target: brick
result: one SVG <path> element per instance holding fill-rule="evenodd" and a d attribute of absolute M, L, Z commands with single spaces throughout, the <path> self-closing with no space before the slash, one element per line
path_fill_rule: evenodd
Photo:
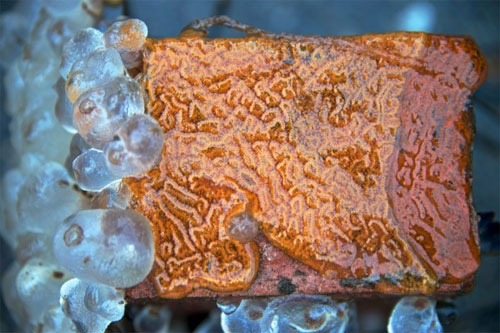
<path fill-rule="evenodd" d="M 452 295 L 471 288 L 473 276 L 479 265 L 477 218 L 472 202 L 471 181 L 471 148 L 474 132 L 469 98 L 486 76 L 486 64 L 474 42 L 470 38 L 414 33 L 392 33 L 349 37 L 260 36 L 232 39 L 208 39 L 195 35 L 176 39 L 148 40 L 144 54 L 144 88 L 148 95 L 147 111 L 159 121 L 166 134 L 161 164 L 144 176 L 125 179 L 132 192 L 131 206 L 150 219 L 155 234 L 156 260 L 149 277 L 138 286 L 127 291 L 129 299 L 234 296 L 271 296 L 289 293 L 332 294 L 343 297 L 414 293 Z M 242 213 L 249 214 L 260 224 L 259 234 L 254 241 L 242 243 L 230 238 L 227 229 L 232 217 Z"/>

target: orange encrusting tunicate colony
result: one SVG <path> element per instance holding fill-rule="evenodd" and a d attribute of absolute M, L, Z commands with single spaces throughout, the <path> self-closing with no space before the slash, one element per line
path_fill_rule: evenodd
<path fill-rule="evenodd" d="M 158 166 L 144 176 L 125 179 L 133 195 L 130 205 L 151 221 L 156 241 L 156 261 L 150 277 L 160 297 L 176 298 L 185 296 L 198 287 L 217 291 L 230 291 L 248 288 L 259 271 L 259 248 L 255 242 L 241 243 L 227 235 L 232 216 L 245 212 L 258 221 L 261 231 L 274 246 L 328 278 L 392 279 L 401 292 L 431 293 L 440 282 L 459 283 L 471 277 L 479 263 L 476 217 L 471 201 L 470 148 L 473 132 L 466 100 L 485 77 L 485 63 L 471 39 L 414 33 L 392 33 L 349 37 L 312 37 L 290 36 L 278 38 L 261 36 L 232 39 L 210 39 L 195 37 L 147 41 L 144 53 L 144 88 L 147 94 L 147 110 L 163 127 L 165 138 L 162 159 Z"/>

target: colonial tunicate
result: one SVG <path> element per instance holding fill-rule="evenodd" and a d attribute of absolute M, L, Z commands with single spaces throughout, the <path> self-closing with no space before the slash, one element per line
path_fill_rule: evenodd
<path fill-rule="evenodd" d="M 163 306 L 153 305 L 147 305 L 140 310 L 140 312 L 134 317 L 133 323 L 134 329 L 138 332 L 148 332 L 155 333 L 166 332 L 168 328 L 170 322 L 171 314 L 167 307 Z"/>
<path fill-rule="evenodd" d="M 66 83 L 66 93 L 69 100 L 73 103 L 85 92 L 93 88 L 104 85 L 110 82 L 115 78 L 125 74 L 125 69 L 119 54 L 116 50 L 102 48 L 94 51 L 85 57 L 75 61 L 68 76 Z"/>
<path fill-rule="evenodd" d="M 75 61 L 86 56 L 96 49 L 101 48 L 105 46 L 103 35 L 101 32 L 93 28 L 87 28 L 78 32 L 63 46 L 62 61 L 60 68 L 61 77 L 66 80 L 69 73 Z"/>
<path fill-rule="evenodd" d="M 123 177 L 137 175 L 146 172 L 154 166 L 159 160 L 164 140 L 162 129 L 154 119 L 144 114 L 132 116 L 123 127 L 120 128 L 117 132 L 118 139 L 108 143 L 104 149 L 107 164 L 109 168 L 115 175 Z"/>
<path fill-rule="evenodd" d="M 104 156 L 102 152 L 94 149 L 90 149 L 77 157 L 72 164 L 74 172 L 75 178 L 80 188 L 86 191 L 91 191 L 96 192 L 101 190 L 110 184 L 118 180 L 118 177 L 111 173 L 107 166 Z"/>
<path fill-rule="evenodd" d="M 125 209 L 129 207 L 128 201 L 130 193 L 127 186 L 119 182 L 117 186 L 111 186 L 107 187 L 100 192 L 95 196 L 93 198 L 90 204 L 90 208 L 94 209 L 98 209 L 100 208 L 104 209 L 113 208 L 118 208 Z"/>
<path fill-rule="evenodd" d="M 17 213 L 19 220 L 17 228 L 20 234 L 25 231 L 37 232 L 51 235 L 64 219 L 82 207 L 86 205 L 86 198 L 78 191 L 71 186 L 72 181 L 64 167 L 57 163 L 53 162 L 46 162 L 42 167 L 31 174 L 19 191 L 17 205 Z"/>
<path fill-rule="evenodd" d="M 88 91 L 81 95 L 74 105 L 73 121 L 81 136 L 92 146 L 96 148 L 101 148 L 105 141 L 110 141 L 117 130 L 134 114 L 142 113 L 144 109 L 144 104 L 139 85 L 136 81 L 126 77 L 119 77 L 105 85 Z"/>
<path fill-rule="evenodd" d="M 243 300 L 235 311 L 229 315 L 223 312 L 221 316 L 221 324 L 224 332 L 328 332 L 345 332 L 349 326 L 350 322 L 355 316 L 355 310 L 350 303 L 339 303 L 326 296 L 292 295 L 290 296 L 278 297 L 267 300 Z"/>
<path fill-rule="evenodd" d="M 134 68 L 140 64 L 141 56 L 140 50 L 144 45 L 148 32 L 146 24 L 138 19 L 128 19 L 130 20 L 119 21 L 112 24 L 107 30 L 104 35 L 105 41 L 107 46 L 114 48 L 119 51 L 126 68 Z"/>
<path fill-rule="evenodd" d="M 68 172 L 70 176 L 74 178 L 73 162 L 78 156 L 91 149 L 90 145 L 86 143 L 84 139 L 77 133 L 72 138 L 69 148 L 70 152 L 65 162 L 65 167 Z"/>
<path fill-rule="evenodd" d="M 73 321 L 79 332 L 104 332 L 110 322 L 118 320 L 123 316 L 125 305 L 124 296 L 124 292 L 105 285 L 83 281 L 75 278 L 68 281 L 60 288 L 60 304 L 65 314 Z"/>
<path fill-rule="evenodd" d="M 428 297 L 418 296 L 411 296 L 405 297 L 398 301 L 391 314 L 388 325 L 388 332 L 391 333 L 401 332 L 430 333 L 441 333 L 443 330 L 438 318 L 436 310 L 436 301 Z"/>
<path fill-rule="evenodd" d="M 54 87 L 54 88 L 57 93 L 57 101 L 55 107 L 55 113 L 56 117 L 63 128 L 70 133 L 75 134 L 76 130 L 73 123 L 73 105 L 65 95 L 65 81 L 60 77 Z"/>
<path fill-rule="evenodd" d="M 55 234 L 53 242 L 54 253 L 59 263 L 65 267 L 77 277 L 84 280 L 98 282 L 112 286 L 123 288 L 132 286 L 140 282 L 145 278 L 152 266 L 154 255 L 154 250 L 152 232 L 148 221 L 143 216 L 132 210 L 110 209 L 97 209 L 93 210 L 82 210 L 67 218 Z"/>
<path fill-rule="evenodd" d="M 52 259 L 52 251 L 47 250 L 51 248 L 51 237 L 45 233 L 38 233 L 28 232 L 21 235 L 18 239 L 18 244 L 15 250 L 15 255 L 17 260 L 20 264 L 24 264 L 26 262 L 30 259 L 36 257 L 41 258 Z"/>
<path fill-rule="evenodd" d="M 34 258 L 26 262 L 19 272 L 16 278 L 16 289 L 20 299 L 31 323 L 35 324 L 41 320 L 44 313 L 52 307 L 58 304 L 58 292 L 61 286 L 70 276 L 66 270 L 58 265 L 42 259 Z"/>

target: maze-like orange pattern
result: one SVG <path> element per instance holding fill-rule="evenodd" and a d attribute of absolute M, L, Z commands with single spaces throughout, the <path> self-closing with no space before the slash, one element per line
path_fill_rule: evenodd
<path fill-rule="evenodd" d="M 458 283 L 472 275 L 478 264 L 477 226 L 470 196 L 470 148 L 472 132 L 466 100 L 485 75 L 484 61 L 469 39 L 411 33 L 397 33 L 343 38 L 289 36 L 285 38 L 259 37 L 215 40 L 196 38 L 149 40 L 145 53 L 144 86 L 148 96 L 148 112 L 159 121 L 165 132 L 163 156 L 159 166 L 144 176 L 126 180 L 133 193 L 132 207 L 148 217 L 152 223 L 156 242 L 156 263 L 150 277 L 161 297 L 182 297 L 200 286 L 217 291 L 247 289 L 258 274 L 259 249 L 255 242 L 243 243 L 230 239 L 226 230 L 231 217 L 242 212 L 250 213 L 260 224 L 260 229 L 273 245 L 331 279 L 351 278 L 366 279 L 375 282 L 382 278 L 402 287 L 400 292 L 431 292 L 439 282 Z"/>

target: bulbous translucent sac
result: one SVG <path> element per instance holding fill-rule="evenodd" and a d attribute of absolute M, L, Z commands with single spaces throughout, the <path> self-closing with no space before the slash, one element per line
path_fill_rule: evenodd
<path fill-rule="evenodd" d="M 81 95 L 75 104 L 73 110 L 73 121 L 81 136 L 92 146 L 99 149 L 103 147 L 104 143 L 111 140 L 116 132 L 132 115 L 143 113 L 144 109 L 144 103 L 140 87 L 137 82 L 132 79 L 125 77 L 118 77 L 105 85 L 88 91 Z"/>
<path fill-rule="evenodd" d="M 30 231 L 30 232 L 41 233 L 52 235 L 56 228 L 61 224 L 63 220 L 86 204 L 86 198 L 78 191 L 71 186 L 72 182 L 66 171 L 60 164 L 53 162 L 46 162 L 41 168 L 34 172 L 28 178 L 20 190 L 18 196 L 17 209 L 19 234 Z"/>
<path fill-rule="evenodd" d="M 100 209 L 117 208 L 124 209 L 128 208 L 129 204 L 128 202 L 130 198 L 130 192 L 128 188 L 125 184 L 121 183 L 115 183 L 104 189 L 95 196 L 93 198 L 90 204 L 90 208 L 95 209 Z M 115 186 L 113 185 L 118 184 Z"/>
<path fill-rule="evenodd" d="M 62 60 L 60 68 L 60 74 L 62 78 L 66 80 L 69 73 L 76 60 L 84 58 L 96 49 L 103 48 L 105 45 L 103 34 L 99 31 L 93 28 L 86 28 L 75 34 L 69 41 L 65 43 L 63 47 Z"/>
<path fill-rule="evenodd" d="M 60 303 L 63 310 L 69 318 L 73 321 L 79 332 L 104 332 L 111 321 L 117 321 L 123 317 L 125 306 L 124 295 L 124 291 L 119 291 L 111 287 L 95 283 L 88 282 L 77 279 L 71 279 L 64 284 L 60 290 Z"/>
<path fill-rule="evenodd" d="M 8 310 L 15 323 L 19 326 L 28 319 L 28 315 L 20 298 L 17 292 L 16 283 L 16 279 L 21 267 L 20 267 L 18 263 L 14 261 L 9 267 L 6 271 L 2 277 L 2 282 L 1 286 L 3 299 Z"/>
<path fill-rule="evenodd" d="M 23 264 L 32 258 L 36 257 L 50 260 L 54 258 L 52 256 L 51 246 L 52 248 L 51 237 L 49 235 L 40 233 L 27 232 L 22 235 L 18 238 L 18 244 L 15 251 L 16 260 L 21 264 Z"/>
<path fill-rule="evenodd" d="M 290 296 L 272 298 L 268 301 L 262 300 L 243 300 L 237 310 L 228 315 L 223 312 L 221 316 L 221 324 L 224 332 L 325 332 L 345 332 L 349 325 L 349 321 L 354 315 L 355 311 L 351 304 L 347 303 L 338 303 L 326 296 L 292 295 Z"/>
<path fill-rule="evenodd" d="M 94 210 L 82 210 L 67 218 L 64 223 L 55 234 L 53 242 L 54 253 L 59 263 L 65 267 L 77 277 L 83 280 L 102 283 L 108 285 L 123 288 L 132 286 L 142 281 L 148 274 L 152 266 L 154 255 L 154 247 L 151 227 L 147 219 L 133 210 L 107 209 L 98 209 Z"/>
<path fill-rule="evenodd" d="M 129 19 L 127 20 L 119 21 L 112 24 L 107 30 L 104 35 L 105 41 L 107 46 L 116 49 L 120 54 L 126 68 L 132 68 L 136 67 L 140 64 L 142 55 L 140 51 L 144 45 L 148 32 L 146 24 L 138 19 Z"/>
<path fill-rule="evenodd" d="M 59 290 L 62 284 L 71 277 L 68 272 L 61 267 L 57 265 L 38 258 L 33 258 L 24 264 L 17 276 L 16 281 L 16 288 L 19 296 L 29 317 L 29 321 L 34 324 L 42 320 L 43 314 L 52 307 L 58 304 L 59 298 Z"/>
<path fill-rule="evenodd" d="M 77 157 L 92 148 L 87 144 L 84 140 L 79 134 L 75 134 L 72 138 L 70 145 L 70 151 L 68 156 L 66 159 L 65 163 L 65 167 L 68 172 L 70 176 L 74 178 L 73 163 L 73 162 Z"/>
<path fill-rule="evenodd" d="M 436 310 L 436 301 L 428 297 L 418 296 L 411 296 L 409 297 L 403 297 L 396 305 L 393 310 L 389 319 L 388 328 L 388 333 L 405 332 L 426 332 L 437 333 L 444 332 L 438 318 Z"/>
<path fill-rule="evenodd" d="M 138 175 L 148 171 L 157 164 L 160 158 L 164 140 L 164 136 L 161 128 L 155 120 L 149 116 L 142 114 L 132 116 L 127 123 L 116 132 L 118 139 L 108 143 L 104 149 L 107 164 L 110 170 L 118 176 L 122 177 Z"/>
<path fill-rule="evenodd" d="M 57 101 L 55 107 L 55 113 L 56 117 L 63 128 L 68 132 L 73 134 L 77 132 L 74 126 L 73 121 L 73 105 L 66 96 L 65 91 L 65 81 L 60 77 L 54 86 L 54 88 L 57 94 Z"/>
<path fill-rule="evenodd" d="M 107 186 L 120 179 L 118 177 L 111 173 L 107 166 L 103 152 L 94 149 L 90 149 L 77 157 L 73 162 L 73 167 L 75 178 L 80 188 L 86 191 L 90 191 L 95 192 L 100 191 Z"/>
<path fill-rule="evenodd" d="M 253 216 L 247 212 L 243 212 L 234 216 L 230 219 L 227 232 L 230 237 L 238 241 L 243 242 L 248 242 L 254 239 L 257 235 L 259 228 L 259 224 L 257 220 Z"/>
<path fill-rule="evenodd" d="M 39 153 L 52 160 L 62 163 L 66 157 L 67 151 L 67 146 L 71 139 L 71 135 L 62 128 L 56 118 L 54 112 L 56 97 L 55 92 L 49 89 L 51 93 L 45 96 L 44 100 L 40 101 L 40 105 L 32 109 L 26 110 L 24 114 L 20 114 L 13 118 L 9 126 L 12 144 L 16 152 L 20 155 L 31 152 Z M 56 146 L 54 142 L 58 143 Z"/>
<path fill-rule="evenodd" d="M 57 304 L 46 311 L 43 316 L 40 322 L 34 325 L 34 331 L 43 333 L 44 332 L 77 332 L 76 327 L 72 321 L 65 314 L 59 304 Z"/>
<path fill-rule="evenodd" d="M 1 199 L 3 206 L 3 218 L 0 219 L 0 233 L 12 249 L 16 248 L 17 244 L 18 222 L 18 216 L 16 206 L 18 198 L 18 194 L 20 189 L 24 183 L 24 177 L 22 173 L 19 169 L 11 169 L 6 172 L 3 178 L 2 185 Z"/>
<path fill-rule="evenodd" d="M 29 30 L 29 21 L 26 17 L 14 12 L 0 15 L 0 31 L 3 31 L 0 35 L 0 65 L 6 68 L 11 64 L 13 60 L 19 56 L 22 46 L 27 38 Z"/>
<path fill-rule="evenodd" d="M 147 305 L 141 309 L 138 314 L 134 317 L 133 324 L 135 331 L 140 332 L 149 332 L 153 333 L 168 332 L 168 328 L 170 323 L 171 313 L 166 306 L 152 305 Z"/>
<path fill-rule="evenodd" d="M 107 30 L 104 35 L 106 45 L 119 51 L 125 50 L 132 51 L 139 51 L 143 46 L 148 34 L 148 29 L 146 25 L 143 21 L 136 19 L 127 19 L 129 20 L 118 21 L 112 24 Z"/>
<path fill-rule="evenodd" d="M 112 49 L 106 49 L 102 48 L 94 51 L 84 58 L 75 61 L 68 76 L 66 83 L 66 93 L 69 100 L 73 103 L 84 93 L 90 89 L 105 85 L 114 79 L 125 74 L 125 70 L 120 56 L 116 50 Z"/>

